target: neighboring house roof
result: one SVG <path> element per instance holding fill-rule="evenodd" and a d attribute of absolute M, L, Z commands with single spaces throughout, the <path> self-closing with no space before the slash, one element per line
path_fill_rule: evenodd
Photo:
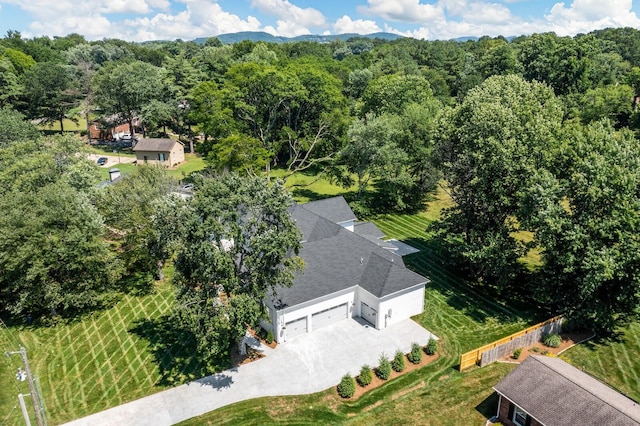
<path fill-rule="evenodd" d="M 359 235 L 367 237 L 368 236 L 379 239 L 384 237 L 385 235 L 376 225 L 371 222 L 358 222 L 354 224 L 354 232 Z"/>
<path fill-rule="evenodd" d="M 141 138 L 136 144 L 133 148 L 133 151 L 158 152 L 168 152 L 172 151 L 175 145 L 178 144 L 183 145 L 178 141 L 173 139 L 163 138 Z"/>
<path fill-rule="evenodd" d="M 344 198 L 345 197 L 340 196 L 314 201 L 304 204 L 305 209 L 318 215 L 334 223 L 338 224 L 350 221 L 355 221 L 356 217 Z"/>
<path fill-rule="evenodd" d="M 587 374 L 558 358 L 543 356 L 529 356 L 523 363 L 511 372 L 494 387 L 496 391 L 521 408 L 543 425 L 602 425 L 606 424 L 619 425 L 640 425 L 640 405 Z"/>
<path fill-rule="evenodd" d="M 293 306 L 358 285 L 375 296 L 380 298 L 428 282 L 426 278 L 406 268 L 401 258 L 394 255 L 371 241 L 336 224 L 307 209 L 308 204 L 294 206 L 290 210 L 292 216 L 302 231 L 303 236 L 302 247 L 299 254 L 304 261 L 303 271 L 297 273 L 292 287 L 286 288 L 279 287 L 276 292 L 280 307 Z M 314 202 L 314 209 L 324 211 L 318 208 L 318 202 Z"/>

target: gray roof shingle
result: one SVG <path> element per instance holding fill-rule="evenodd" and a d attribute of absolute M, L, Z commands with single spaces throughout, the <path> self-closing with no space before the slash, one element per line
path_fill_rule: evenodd
<path fill-rule="evenodd" d="M 172 139 L 164 138 L 141 138 L 135 145 L 132 149 L 134 151 L 162 152 L 171 152 L 176 143 L 180 143 L 181 142 Z"/>
<path fill-rule="evenodd" d="M 306 209 L 306 205 L 296 205 L 290 209 L 291 214 L 303 233 L 303 242 L 299 255 L 305 262 L 303 270 L 296 275 L 293 286 L 289 288 L 278 287 L 276 299 L 284 306 L 293 306 L 358 285 L 377 297 L 383 297 L 404 289 L 428 282 L 426 278 L 406 268 L 402 259 L 374 243 Z"/>
<path fill-rule="evenodd" d="M 369 236 L 375 238 L 383 238 L 385 235 L 376 225 L 371 222 L 357 222 L 354 226 L 354 232 L 362 236 Z"/>
<path fill-rule="evenodd" d="M 522 364 L 512 371 L 494 387 L 496 391 L 520 407 L 541 423 L 548 426 L 573 424 L 580 425 L 640 425 L 640 405 L 587 374 L 558 358 L 542 356 L 529 356 Z"/>
<path fill-rule="evenodd" d="M 344 198 L 345 197 L 340 196 L 314 201 L 304 204 L 304 208 L 336 224 L 354 220 L 355 221 L 356 217 Z"/>

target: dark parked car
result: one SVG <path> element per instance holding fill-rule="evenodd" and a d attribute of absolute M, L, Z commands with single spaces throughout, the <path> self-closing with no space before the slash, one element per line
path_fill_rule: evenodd
<path fill-rule="evenodd" d="M 106 164 L 108 160 L 106 157 L 101 157 L 97 159 L 97 164 L 101 166 Z"/>

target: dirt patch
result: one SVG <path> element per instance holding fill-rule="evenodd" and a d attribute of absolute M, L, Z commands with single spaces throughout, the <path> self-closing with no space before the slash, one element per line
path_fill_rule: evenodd
<path fill-rule="evenodd" d="M 347 400 L 356 400 L 365 393 L 382 385 L 387 382 L 395 378 L 425 366 L 434 361 L 438 358 L 438 354 L 432 355 L 428 355 L 424 354 L 420 363 L 414 364 L 405 359 L 405 369 L 401 372 L 396 372 L 392 370 L 389 380 L 382 380 L 377 377 L 374 371 L 372 382 L 365 387 L 359 385 L 356 377 L 356 388 L 354 396 Z M 424 382 L 409 390 L 410 392 L 420 387 L 424 386 Z M 364 410 L 366 411 L 376 407 L 375 403 L 374 406 L 368 407 Z M 403 395 L 398 395 L 393 396 L 396 398 Z"/>
<path fill-rule="evenodd" d="M 265 355 L 261 352 L 251 347 L 247 347 L 247 355 L 241 355 L 237 349 L 233 350 L 230 356 L 232 365 L 235 366 L 243 365 L 256 360 L 263 358 Z"/>
<path fill-rule="evenodd" d="M 567 349 L 581 342 L 590 339 L 595 335 L 591 332 L 583 332 L 559 333 L 562 340 L 559 346 L 555 348 L 548 347 L 539 342 L 529 346 L 523 347 L 520 355 L 518 359 L 513 358 L 513 354 L 509 354 L 503 357 L 498 361 L 503 362 L 507 362 L 520 363 L 526 359 L 529 355 L 553 355 L 557 356 Z"/>

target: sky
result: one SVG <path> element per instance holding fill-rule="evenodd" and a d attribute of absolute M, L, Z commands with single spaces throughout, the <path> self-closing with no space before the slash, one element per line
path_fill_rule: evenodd
<path fill-rule="evenodd" d="M 569 0 L 562 2 L 554 0 L 270 0 L 0 0 L 0 36 L 4 36 L 10 30 L 19 31 L 25 39 L 40 36 L 65 36 L 72 33 L 82 34 L 88 41 L 115 38 L 131 41 L 193 39 L 243 31 L 262 31 L 275 35 L 291 37 L 306 34 L 325 34 L 390 32 L 419 39 L 440 40 L 471 36 L 513 36 L 552 31 L 559 35 L 574 35 L 608 27 L 632 27 L 640 29 L 640 0 L 601 0 Z"/>

